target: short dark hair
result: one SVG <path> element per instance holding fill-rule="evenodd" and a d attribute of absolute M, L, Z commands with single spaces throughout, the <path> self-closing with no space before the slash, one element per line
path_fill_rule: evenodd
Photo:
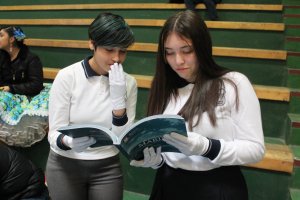
<path fill-rule="evenodd" d="M 122 48 L 126 48 L 133 44 L 134 42 L 134 36 L 129 26 L 121 16 L 115 14 L 109 13 L 100 13 L 94 20 L 89 27 L 88 32 L 89 38 L 93 43 L 95 47 L 100 46 L 118 47 Z"/>

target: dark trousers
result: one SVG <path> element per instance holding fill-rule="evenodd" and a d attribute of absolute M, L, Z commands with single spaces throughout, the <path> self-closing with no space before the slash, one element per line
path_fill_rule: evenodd
<path fill-rule="evenodd" d="M 184 0 L 185 6 L 186 4 L 187 9 L 194 10 L 195 10 L 196 5 L 199 3 L 204 3 L 207 10 L 207 12 L 209 19 L 213 20 L 217 20 L 218 18 L 217 12 L 216 9 L 216 4 L 221 2 L 221 0 Z"/>
<path fill-rule="evenodd" d="M 20 200 L 50 200 L 49 193 L 47 188 L 45 188 L 43 192 L 40 196 L 28 198 L 23 198 Z"/>
<path fill-rule="evenodd" d="M 240 169 L 240 167 L 236 166 L 232 166 L 222 167 L 214 169 L 207 171 L 190 171 L 179 169 L 175 169 L 165 164 L 160 168 L 158 170 L 155 179 L 150 198 L 150 200 L 180 200 L 184 199 L 193 200 L 248 200 L 248 193 L 246 183 Z"/>
<path fill-rule="evenodd" d="M 122 200 L 123 196 L 123 179 L 118 155 L 104 159 L 98 160 L 81 160 L 73 159 L 61 156 L 50 150 L 46 170 L 46 176 L 51 199 L 54 200 Z"/>

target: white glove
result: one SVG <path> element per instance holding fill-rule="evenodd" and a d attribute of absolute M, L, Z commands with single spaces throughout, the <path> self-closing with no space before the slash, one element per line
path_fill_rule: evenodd
<path fill-rule="evenodd" d="M 85 137 L 72 138 L 72 137 L 65 135 L 62 140 L 63 144 L 69 147 L 75 151 L 76 152 L 81 152 L 88 148 L 90 146 L 96 143 L 96 140 L 92 137 L 85 136 Z"/>
<path fill-rule="evenodd" d="M 114 63 L 114 64 L 110 66 L 109 75 L 110 95 L 113 107 L 113 110 L 118 110 L 126 108 L 126 104 L 125 106 L 126 100 L 126 83 L 125 74 L 124 74 L 122 65 L 117 63 Z"/>
<path fill-rule="evenodd" d="M 156 152 L 155 151 L 153 147 L 148 148 L 148 147 L 143 150 L 144 155 L 144 159 L 142 160 L 136 161 L 138 160 L 132 160 L 130 163 L 131 166 L 142 167 L 150 167 L 154 169 L 161 167 L 164 162 L 163 158 L 161 154 L 161 147 L 157 147 Z"/>
<path fill-rule="evenodd" d="M 202 155 L 207 152 L 209 145 L 209 140 L 205 137 L 204 137 L 199 134 L 191 132 L 189 132 L 188 137 L 183 136 L 177 133 L 172 132 L 174 133 L 166 134 L 163 137 L 163 141 L 177 148 L 179 151 L 188 156 L 195 155 Z"/>

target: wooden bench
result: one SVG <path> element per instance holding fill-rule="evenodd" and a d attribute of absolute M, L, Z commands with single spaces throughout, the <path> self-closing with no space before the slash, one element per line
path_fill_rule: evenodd
<path fill-rule="evenodd" d="M 291 149 L 287 145 L 271 144 L 266 144 L 266 153 L 264 159 L 260 162 L 245 166 L 251 167 L 269 170 L 273 170 L 282 172 L 293 173 L 293 165 L 294 161 Z M 282 101 L 289 101 L 290 97 L 290 92 L 288 88 L 280 87 L 264 86 L 258 85 L 254 85 L 255 90 L 259 98 L 262 99 Z M 138 87 L 143 88 L 149 88 L 152 80 L 152 76 L 138 75 L 132 75 L 137 79 Z M 44 68 L 44 79 L 54 79 L 59 69 L 55 68 Z"/>
<path fill-rule="evenodd" d="M 287 56 L 287 51 L 283 50 L 270 50 L 258 49 L 242 48 L 220 47 L 213 47 L 213 55 L 216 56 L 232 57 L 251 58 L 263 59 L 280 60 L 286 60 Z M 72 48 L 84 48 L 84 49 L 88 48 L 88 42 L 85 40 L 70 40 L 48 39 L 26 39 L 24 43 L 30 46 L 49 47 Z M 129 51 L 154 52 L 157 52 L 157 44 L 151 43 L 133 43 L 135 44 L 128 48 Z"/>
<path fill-rule="evenodd" d="M 278 171 L 283 172 L 292 173 L 293 171 L 294 160 L 292 151 L 287 145 L 271 144 L 265 144 L 266 150 L 266 152 L 263 160 L 259 162 L 254 164 L 247 165 L 245 166 L 263 169 Z"/>
<path fill-rule="evenodd" d="M 290 101 L 290 89 L 285 87 L 264 86 L 262 86 L 264 85 L 253 85 L 254 88 L 257 95 L 259 99 L 271 100 L 282 101 L 286 101 L 286 102 Z M 140 75 L 132 74 L 135 78 L 137 81 L 139 87 L 144 88 L 150 88 L 153 77 L 152 76 Z"/>
<path fill-rule="evenodd" d="M 259 99 L 272 100 L 280 101 L 284 101 L 288 102 L 290 99 L 290 89 L 285 87 L 266 86 L 260 85 L 253 85 L 254 88 L 257 95 Z M 136 78 L 138 86 L 138 87 L 143 88 L 149 89 L 150 88 L 153 77 L 151 76 L 141 75 L 131 74 Z M 53 80 L 59 70 L 58 68 L 48 68 L 46 67 L 42 70 L 44 70 L 44 78 L 47 79 Z"/>
<path fill-rule="evenodd" d="M 248 22 L 244 22 L 222 21 L 206 21 L 208 28 L 215 29 L 222 29 L 245 30 L 251 30 L 274 31 L 284 31 L 285 27 L 283 23 L 268 23 Z M 5 25 L 37 25 L 44 26 L 48 25 L 55 26 L 86 26 L 90 25 L 93 19 L 0 19 L 0 24 Z M 127 23 L 131 26 L 162 27 L 166 20 L 160 19 L 126 19 Z"/>
<path fill-rule="evenodd" d="M 19 11 L 23 10 L 27 11 L 34 10 L 88 10 L 96 10 L 127 9 L 127 10 L 134 9 L 163 9 L 167 10 L 174 9 L 185 9 L 185 4 L 157 3 L 113 3 L 109 4 L 108 2 L 103 4 L 72 4 L 50 5 L 28 5 L 6 6 L 0 6 L 0 11 Z M 226 4 L 224 3 L 216 5 L 218 10 L 234 10 L 267 11 L 279 12 L 283 11 L 283 6 L 276 4 Z M 196 8 L 199 9 L 205 9 L 205 6 L 202 4 L 198 4 Z"/>

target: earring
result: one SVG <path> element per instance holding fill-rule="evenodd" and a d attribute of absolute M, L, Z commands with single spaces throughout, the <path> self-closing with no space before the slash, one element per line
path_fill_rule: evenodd
<path fill-rule="evenodd" d="M 12 45 L 10 45 L 9 51 L 11 54 L 12 50 Z"/>

